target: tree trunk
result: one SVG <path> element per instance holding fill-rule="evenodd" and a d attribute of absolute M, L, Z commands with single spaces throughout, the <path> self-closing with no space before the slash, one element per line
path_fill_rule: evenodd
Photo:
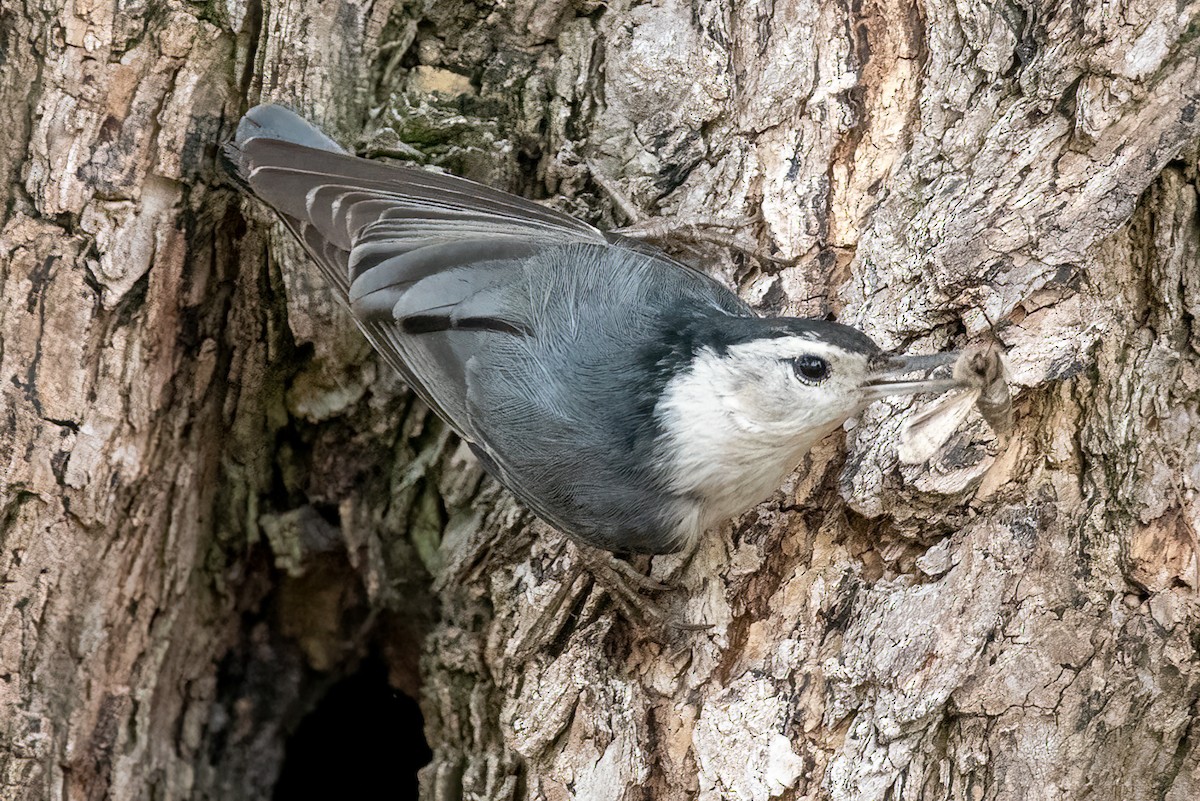
<path fill-rule="evenodd" d="M 419 700 L 433 761 L 420 773 L 422 799 L 1166 799 L 1200 798 L 1200 255 L 1200 2 L 996 0 L 705 2 L 392 2 L 73 4 L 4 1 L 0 23 L 0 345 L 0 799 L 264 799 L 329 779 L 349 798 L 379 769 L 398 797 L 413 797 L 396 760 L 421 761 L 420 717 L 387 687 Z M 374 357 L 288 236 L 221 176 L 217 148 L 250 103 L 285 101 L 361 152 L 427 163 L 538 198 L 611 229 L 641 215 L 679 225 L 732 221 L 737 248 L 710 243 L 692 257 L 766 312 L 835 317 L 908 352 L 933 352 L 994 334 L 1008 346 L 1018 424 L 1009 442 L 997 442 L 976 418 L 927 466 L 900 466 L 895 443 L 910 403 L 880 403 L 817 447 L 775 499 L 709 536 L 693 559 L 655 557 L 651 571 L 682 586 L 664 602 L 704 632 L 638 626 L 571 568 L 576 553 L 515 503 Z"/>

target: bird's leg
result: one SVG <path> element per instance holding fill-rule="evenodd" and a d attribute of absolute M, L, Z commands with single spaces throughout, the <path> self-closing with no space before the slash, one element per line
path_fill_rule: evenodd
<path fill-rule="evenodd" d="M 777 264 L 790 264 L 795 260 L 782 258 L 765 252 L 758 245 L 739 238 L 733 232 L 761 221 L 761 212 L 733 219 L 711 217 L 684 223 L 651 219 L 633 203 L 617 184 L 589 161 L 587 165 L 593 179 L 611 199 L 629 221 L 629 225 L 616 229 L 614 233 L 641 241 L 701 244 L 711 244 L 735 250 L 753 258 Z"/>
<path fill-rule="evenodd" d="M 706 624 L 694 624 L 685 621 L 652 596 L 677 589 L 672 583 L 660 582 L 610 552 L 570 541 L 571 558 L 562 577 L 560 586 L 540 615 L 533 638 L 546 641 L 561 634 L 572 611 L 581 608 L 581 600 L 594 590 L 614 603 L 628 620 L 644 628 L 692 631 L 711 628 Z"/>
<path fill-rule="evenodd" d="M 672 589 L 671 585 L 658 581 L 629 562 L 607 551 L 575 543 L 576 555 L 582 565 L 586 566 L 596 576 L 611 576 L 614 580 L 620 580 L 628 589 L 652 593 L 660 593 Z"/>
<path fill-rule="evenodd" d="M 553 595 L 528 627 L 512 643 L 512 656 L 519 661 L 524 661 L 567 633 L 572 617 L 578 615 L 582 621 L 600 598 L 608 598 L 615 604 L 626 619 L 645 629 L 662 632 L 673 629 L 679 631 L 698 631 L 710 629 L 710 625 L 689 623 L 649 596 L 674 589 L 671 585 L 657 581 L 611 553 L 571 542 L 572 557 Z"/>
<path fill-rule="evenodd" d="M 709 625 L 690 623 L 682 620 L 648 595 L 666 592 L 674 588 L 670 585 L 660 582 L 639 571 L 632 565 L 608 552 L 576 544 L 575 550 L 579 565 L 587 570 L 596 582 L 632 621 L 645 625 L 651 624 L 689 631 L 708 629 Z"/>
<path fill-rule="evenodd" d="M 673 589 L 678 589 L 680 581 L 699 551 L 705 538 L 695 536 L 683 549 L 659 558 L 666 562 L 665 571 L 661 583 Z"/>
<path fill-rule="evenodd" d="M 645 221 L 647 217 L 632 201 L 624 191 L 610 178 L 589 161 L 586 164 L 593 180 L 605 191 L 626 217 L 633 226 Z"/>
<path fill-rule="evenodd" d="M 635 239 L 665 243 L 711 244 L 735 250 L 753 258 L 775 264 L 791 264 L 794 259 L 785 259 L 765 251 L 756 244 L 738 237 L 733 231 L 754 224 L 759 218 L 755 215 L 733 220 L 718 218 L 705 218 L 685 223 L 676 223 L 665 220 L 648 220 L 617 229 L 613 232 Z"/>

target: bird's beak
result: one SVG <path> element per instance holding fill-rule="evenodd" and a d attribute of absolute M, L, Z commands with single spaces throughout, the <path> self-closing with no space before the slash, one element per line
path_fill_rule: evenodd
<path fill-rule="evenodd" d="M 886 396 L 925 393 L 941 393 L 965 385 L 959 380 L 948 376 L 935 378 L 929 375 L 937 369 L 954 363 L 960 356 L 959 351 L 939 354 L 910 356 L 881 354 L 870 360 L 868 377 L 863 386 L 866 401 L 872 401 Z"/>

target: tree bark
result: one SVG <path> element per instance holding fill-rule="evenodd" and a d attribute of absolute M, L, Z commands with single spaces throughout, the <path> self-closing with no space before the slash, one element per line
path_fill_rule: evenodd
<path fill-rule="evenodd" d="M 73 4 L 29 0 L 0 6 L 0 106 L 8 119 L 0 161 L 0 799 L 268 799 L 292 734 L 336 682 L 372 660 L 385 663 L 391 687 L 419 699 L 433 760 L 421 773 L 421 798 L 448 799 L 1156 799 L 1200 797 L 1200 331 L 1200 2 L 997 0 L 702 2 L 393 2 Z M 859 326 L 885 346 L 926 353 L 994 335 L 1009 348 L 1018 426 L 1002 444 L 975 418 L 930 465 L 900 466 L 894 452 L 909 402 L 875 403 L 854 426 L 823 441 L 774 499 L 708 537 L 694 558 L 655 557 L 649 569 L 681 585 L 665 602 L 704 632 L 639 627 L 572 568 L 574 550 L 518 506 L 375 358 L 287 235 L 221 175 L 217 147 L 251 103 L 287 102 L 362 153 L 435 165 L 539 199 L 610 228 L 656 217 L 676 226 L 732 220 L 735 246 L 687 247 L 688 256 L 766 312 L 832 317 Z"/>

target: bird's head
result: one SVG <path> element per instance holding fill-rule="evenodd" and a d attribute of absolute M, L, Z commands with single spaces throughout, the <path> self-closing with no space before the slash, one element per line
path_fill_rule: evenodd
<path fill-rule="evenodd" d="M 815 442 L 861 411 L 869 402 L 886 396 L 945 391 L 959 385 L 957 379 L 928 377 L 930 370 L 955 361 L 957 353 L 910 357 L 884 353 L 870 338 L 855 329 L 838 323 L 790 318 L 726 318 L 692 343 L 690 360 L 666 385 L 657 410 L 668 443 L 664 453 L 676 490 L 706 497 L 728 497 L 717 505 L 717 515 L 734 514 L 772 492 Z"/>
<path fill-rule="evenodd" d="M 671 407 L 680 413 L 680 420 L 722 419 L 737 429 L 760 433 L 773 441 L 776 447 L 801 439 L 810 443 L 863 409 L 865 405 L 884 396 L 945 391 L 959 384 L 954 378 L 928 378 L 929 371 L 956 360 L 956 352 L 929 356 L 903 356 L 883 352 L 868 336 L 850 327 L 832 322 L 785 318 L 764 319 L 746 318 L 722 326 L 722 336 L 694 348 L 690 364 L 667 385 L 663 408 Z"/>

